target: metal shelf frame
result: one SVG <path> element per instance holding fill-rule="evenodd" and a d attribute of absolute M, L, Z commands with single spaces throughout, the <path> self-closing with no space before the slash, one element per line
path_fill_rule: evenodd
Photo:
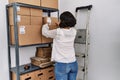
<path fill-rule="evenodd" d="M 23 73 L 30 72 L 28 71 L 24 72 L 26 71 L 20 72 L 20 70 L 21 68 L 19 64 L 19 48 L 24 47 L 37 46 L 42 47 L 46 47 L 46 45 L 50 46 L 51 44 L 50 43 L 42 44 L 29 45 L 23 46 L 19 46 L 18 39 L 19 41 L 18 32 L 17 17 L 17 6 L 25 7 L 39 9 L 44 10 L 42 11 L 48 13 L 49 18 L 50 17 L 52 12 L 57 12 L 58 18 L 59 20 L 59 10 L 57 9 L 44 7 L 31 5 L 27 4 L 19 3 L 12 3 L 7 5 L 6 6 L 6 15 L 7 29 L 7 37 L 8 41 L 7 39 L 8 45 L 8 60 L 9 74 L 9 80 L 13 80 L 11 78 L 11 71 L 15 71 L 16 73 L 16 80 L 20 80 L 20 75 Z M 15 59 L 16 63 L 16 67 L 15 68 L 11 68 L 11 49 L 12 45 L 10 43 L 10 31 L 9 16 L 9 8 L 12 7 L 13 7 L 13 13 L 14 17 L 13 15 L 14 23 L 14 29 L 15 43 L 14 48 L 15 46 L 15 57 L 16 61 Z M 35 71 L 33 70 L 41 69 L 37 67 L 33 67 L 30 71 Z"/>

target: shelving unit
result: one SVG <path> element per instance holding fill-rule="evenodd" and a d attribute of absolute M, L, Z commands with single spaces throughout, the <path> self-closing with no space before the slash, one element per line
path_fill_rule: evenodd
<path fill-rule="evenodd" d="M 20 75 L 25 73 L 40 69 L 41 68 L 31 65 L 33 64 L 27 64 L 30 65 L 30 69 L 25 71 L 23 67 L 25 65 L 20 66 L 19 63 L 19 48 L 24 47 L 35 46 L 44 47 L 52 45 L 50 44 L 52 43 L 42 44 L 29 45 L 23 46 L 19 46 L 18 39 L 18 32 L 17 17 L 17 6 L 25 7 L 39 9 L 43 10 L 43 12 L 48 13 L 48 17 L 49 15 L 50 17 L 52 12 L 57 12 L 58 17 L 59 19 L 59 10 L 57 9 L 50 8 L 38 6 L 31 5 L 27 4 L 19 3 L 14 3 L 6 5 L 6 13 L 7 17 L 6 15 L 7 21 L 7 30 L 8 44 L 8 56 L 9 70 L 9 80 L 13 80 L 11 78 L 11 71 L 16 73 L 17 79 L 15 80 L 20 80 Z M 15 41 L 15 45 L 11 45 L 10 42 L 10 30 L 9 15 L 9 8 L 12 7 L 13 7 L 13 13 L 14 17 L 13 15 L 14 23 L 14 31 Z M 16 67 L 12 68 L 11 65 L 11 47 L 15 46 L 13 47 L 15 47 L 15 55 L 16 63 Z"/>

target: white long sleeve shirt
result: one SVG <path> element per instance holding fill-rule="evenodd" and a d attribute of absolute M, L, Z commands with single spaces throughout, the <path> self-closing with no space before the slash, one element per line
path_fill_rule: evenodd
<path fill-rule="evenodd" d="M 74 45 L 74 41 L 76 34 L 76 29 L 75 28 L 65 29 L 58 28 L 53 30 L 49 30 L 49 28 L 48 24 L 44 24 L 46 25 L 43 25 L 42 30 L 42 35 L 44 35 L 46 37 L 53 38 L 53 43 L 52 54 L 51 61 L 59 62 L 66 63 L 70 63 L 76 61 L 75 54 Z"/>

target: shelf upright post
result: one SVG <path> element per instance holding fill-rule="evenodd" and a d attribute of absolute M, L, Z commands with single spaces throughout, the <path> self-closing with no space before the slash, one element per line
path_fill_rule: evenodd
<path fill-rule="evenodd" d="M 48 9 L 48 17 L 51 17 L 51 13 Z"/>
<path fill-rule="evenodd" d="M 10 33 L 9 20 L 9 6 L 7 4 L 6 9 L 6 16 L 7 28 L 7 40 L 8 48 L 7 46 L 8 50 L 8 63 L 9 75 L 9 80 L 11 80 L 11 71 L 10 73 L 11 67 L 11 56 L 10 51 L 11 53 L 10 49 L 11 51 L 10 46 Z"/>
<path fill-rule="evenodd" d="M 19 45 L 18 41 L 19 43 L 18 38 L 18 31 L 17 18 L 17 3 L 14 3 L 13 6 L 13 13 L 14 25 L 14 29 L 15 43 L 15 51 L 16 65 L 16 70 L 17 70 L 16 75 L 16 77 L 17 75 L 16 80 L 20 80 L 19 66 Z"/>
<path fill-rule="evenodd" d="M 57 12 L 58 22 L 59 20 L 59 9 Z"/>

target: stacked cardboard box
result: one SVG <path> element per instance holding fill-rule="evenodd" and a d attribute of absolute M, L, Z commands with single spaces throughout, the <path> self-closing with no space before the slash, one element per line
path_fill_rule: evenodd
<path fill-rule="evenodd" d="M 50 67 L 49 67 L 42 69 L 31 72 L 24 74 L 20 75 L 20 80 L 55 80 L 54 69 L 54 67 L 52 66 Z M 16 73 L 12 72 L 12 80 L 16 80 Z"/>
<path fill-rule="evenodd" d="M 52 48 L 51 47 L 45 48 L 38 48 L 40 47 L 36 48 L 36 57 L 47 58 L 51 58 L 51 54 Z"/>
<path fill-rule="evenodd" d="M 51 18 L 51 22 L 52 22 L 49 26 L 49 28 L 50 30 L 58 28 L 58 25 L 55 24 L 58 23 L 58 18 L 54 17 L 50 17 Z M 53 42 L 53 39 L 49 38 L 47 38 L 44 36 L 42 36 L 42 43 L 49 43 Z M 47 23 L 47 19 L 48 17 L 44 17 L 43 20 L 43 24 L 46 24 Z"/>
<path fill-rule="evenodd" d="M 18 38 L 19 44 L 20 46 L 27 45 L 36 44 L 40 44 L 41 42 L 41 34 L 42 18 L 42 10 L 38 9 L 35 9 L 23 7 L 17 7 L 17 17 L 18 33 Z M 14 25 L 13 12 L 13 8 L 11 8 L 13 7 L 9 8 L 9 18 L 10 26 L 11 40 L 11 44 L 15 44 L 14 31 Z"/>
<path fill-rule="evenodd" d="M 22 3 L 33 5 L 45 7 L 58 9 L 58 0 L 9 0 L 9 3 L 17 2 Z"/>
<path fill-rule="evenodd" d="M 40 0 L 9 0 L 9 3 L 17 2 L 22 3 L 33 5 L 40 6 L 41 2 L 40 4 Z"/>
<path fill-rule="evenodd" d="M 39 48 L 39 46 L 36 50 L 36 54 L 35 57 L 31 57 L 30 60 L 31 58 L 31 63 L 36 66 L 38 66 L 42 68 L 47 67 L 53 64 L 54 63 L 50 61 L 51 57 L 51 53 L 52 49 L 51 47 L 43 48 Z"/>
<path fill-rule="evenodd" d="M 58 9 L 58 0 L 41 0 L 41 6 L 46 7 Z"/>

